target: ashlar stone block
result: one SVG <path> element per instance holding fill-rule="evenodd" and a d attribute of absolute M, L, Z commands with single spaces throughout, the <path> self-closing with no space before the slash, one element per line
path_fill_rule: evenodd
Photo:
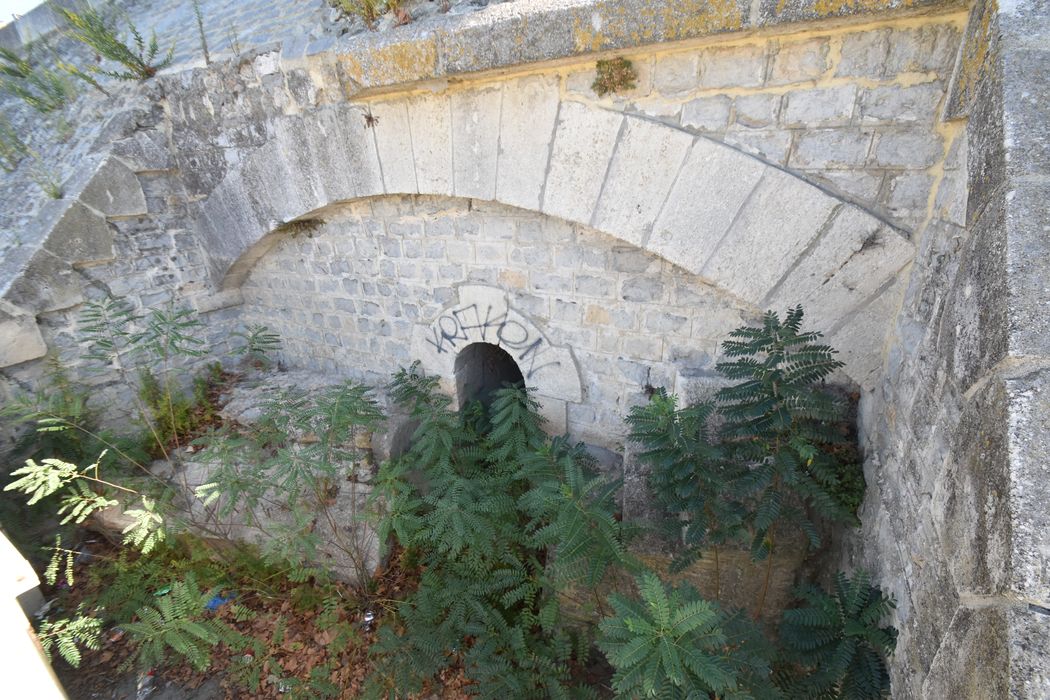
<path fill-rule="evenodd" d="M 622 114 L 592 108 L 575 102 L 564 102 L 561 107 L 551 158 L 550 168 L 544 188 L 542 212 L 582 223 L 590 222 L 610 163 L 623 120 Z"/>
<path fill-rule="evenodd" d="M 450 102 L 448 96 L 438 95 L 429 95 L 410 99 L 407 106 L 412 133 L 412 152 L 414 157 L 417 187 L 421 193 L 443 195 L 451 195 L 453 191 L 453 159 Z"/>
<path fill-rule="evenodd" d="M 126 165 L 111 156 L 105 160 L 81 192 L 77 198 L 84 204 L 99 212 L 108 218 L 118 218 L 144 215 L 147 211 L 146 201 L 140 184 L 136 175 Z"/>
<path fill-rule="evenodd" d="M 104 218 L 98 213 L 78 201 L 73 201 L 53 226 L 44 243 L 44 248 L 59 258 L 71 264 L 98 262 L 113 259 L 114 233 Z"/>
<path fill-rule="evenodd" d="M 627 116 L 627 123 L 619 140 L 593 220 L 595 227 L 636 245 L 641 245 L 651 229 L 693 140 L 692 136 L 676 129 Z"/>
<path fill-rule="evenodd" d="M 375 139 L 383 177 L 385 192 L 389 194 L 411 194 L 419 191 L 416 181 L 414 159 L 412 152 L 411 131 L 407 108 L 404 101 L 375 102 L 369 106 L 372 115 L 378 119 L 371 128 Z"/>
<path fill-rule="evenodd" d="M 767 168 L 761 162 L 715 142 L 700 138 L 694 144 L 671 191 L 666 204 L 656 222 L 646 248 L 691 272 L 698 274 L 729 228 L 737 214 Z"/>
<path fill-rule="evenodd" d="M 490 200 L 495 199 L 497 157 L 499 132 L 501 89 L 472 90 L 454 93 L 450 96 L 451 108 L 454 175 L 454 192 L 459 196 Z"/>
<path fill-rule="evenodd" d="M 500 125 L 500 140 L 497 174 L 496 199 L 507 204 L 534 210 L 539 209 L 559 103 L 559 87 L 556 77 L 534 76 L 507 82 L 503 89 Z"/>
<path fill-rule="evenodd" d="M 719 246 L 703 268 L 702 275 L 714 281 L 745 300 L 757 304 L 793 265 L 795 261 L 820 232 L 839 201 L 801 179 L 770 167 L 765 173 Z M 756 265 L 755 260 L 762 260 L 764 264 Z"/>
<path fill-rule="evenodd" d="M 8 367 L 42 357 L 46 354 L 47 349 L 34 317 L 27 315 L 20 315 L 0 322 L 0 367 Z"/>
<path fill-rule="evenodd" d="M 763 307 L 781 309 L 801 303 L 816 327 L 829 328 L 885 285 L 913 258 L 914 248 L 901 234 L 855 206 L 843 204 L 838 208 L 828 229 L 816 244 L 785 277 L 764 301 Z"/>

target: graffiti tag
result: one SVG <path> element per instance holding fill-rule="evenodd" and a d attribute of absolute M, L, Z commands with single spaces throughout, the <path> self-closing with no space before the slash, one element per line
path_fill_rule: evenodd
<path fill-rule="evenodd" d="M 425 338 L 439 353 L 454 352 L 460 344 L 467 345 L 474 342 L 486 342 L 498 345 L 508 350 L 523 369 L 523 374 L 527 380 L 546 367 L 560 367 L 561 361 L 547 360 L 553 348 L 540 337 L 535 335 L 524 324 L 509 318 L 509 311 L 496 312 L 490 304 L 483 313 L 477 304 L 470 304 L 447 312 L 438 318 L 431 328 L 431 337 Z"/>

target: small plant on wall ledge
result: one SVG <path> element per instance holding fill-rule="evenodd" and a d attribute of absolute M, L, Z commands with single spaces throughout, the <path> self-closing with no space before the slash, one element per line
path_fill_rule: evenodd
<path fill-rule="evenodd" d="M 623 57 L 617 57 L 609 60 L 598 60 L 596 66 L 597 76 L 591 87 L 600 98 L 607 94 L 627 91 L 635 88 L 638 75 L 631 62 Z"/>
<path fill-rule="evenodd" d="M 89 68 L 90 72 L 126 81 L 147 80 L 172 63 L 175 48 L 174 43 L 165 55 L 158 61 L 159 45 L 155 32 L 152 33 L 148 42 L 131 22 L 127 22 L 133 45 L 128 45 L 120 37 L 115 23 L 93 8 L 85 8 L 79 12 L 56 6 L 56 10 L 67 25 L 67 33 L 73 38 L 89 46 L 102 58 L 110 60 L 123 66 L 124 71 L 109 71 L 93 65 Z"/>

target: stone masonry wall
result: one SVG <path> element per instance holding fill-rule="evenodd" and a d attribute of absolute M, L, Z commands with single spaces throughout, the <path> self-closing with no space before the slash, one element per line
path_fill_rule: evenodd
<path fill-rule="evenodd" d="M 486 284 L 509 290 L 509 305 L 536 323 L 549 338 L 572 349 L 584 387 L 583 402 L 571 403 L 553 428 L 592 443 L 615 448 L 625 434 L 624 418 L 630 406 L 646 401 L 646 387 L 663 387 L 691 395 L 699 378 L 712 378 L 718 347 L 729 331 L 754 319 L 753 312 L 724 293 L 654 255 L 587 228 L 535 213 L 466 199 L 397 196 L 363 201 L 326 214 L 327 223 L 305 235 L 289 236 L 259 262 L 244 285 L 243 321 L 267 324 L 285 339 L 284 359 L 292 365 L 384 383 L 397 368 L 412 363 L 413 326 L 429 326 L 454 299 L 459 284 Z M 525 372 L 530 362 L 516 357 Z"/>
<path fill-rule="evenodd" d="M 227 331 L 246 323 L 265 322 L 285 336 L 284 363 L 377 382 L 418 355 L 421 339 L 468 289 L 497 293 L 560 352 L 571 352 L 580 399 L 544 404 L 548 416 L 582 440 L 618 448 L 626 409 L 659 385 L 692 397 L 711 389 L 719 340 L 768 306 L 801 302 L 782 293 L 803 289 L 851 363 L 849 379 L 859 384 L 868 491 L 861 532 L 842 552 L 847 566 L 865 565 L 898 599 L 894 691 L 897 697 L 1050 697 L 1045 490 L 1048 419 L 1045 282 L 1046 162 L 1045 87 L 1050 18 L 1025 0 L 1008 7 L 941 5 L 928 14 L 899 13 L 840 23 L 762 25 L 768 2 L 746 26 L 722 17 L 711 32 L 662 29 L 654 38 L 689 40 L 644 46 L 595 11 L 589 25 L 574 25 L 572 50 L 541 56 L 517 33 L 481 52 L 421 25 L 357 38 L 370 51 L 356 55 L 316 26 L 296 35 L 278 22 L 262 22 L 258 40 L 285 39 L 206 68 L 180 68 L 111 102 L 81 99 L 105 125 L 75 130 L 59 171 L 91 154 L 112 158 L 133 174 L 144 201 L 122 213 L 89 209 L 106 231 L 99 254 L 61 268 L 32 246 L 59 244 L 12 230 L 63 203 L 3 212 L 2 240 L 0 322 L 44 342 L 3 351 L 19 362 L 0 369 L 0 397 L 39 386 L 44 346 L 79 371 L 72 330 L 83 298 L 123 294 L 144 311 L 171 302 L 200 309 L 214 355 L 225 353 Z M 763 233 L 751 248 L 732 242 L 735 257 L 688 265 L 700 245 L 687 231 L 726 215 L 728 194 L 743 194 L 728 218 Z M 639 71 L 636 89 L 599 99 L 592 90 L 595 52 L 617 48 Z M 832 211 L 805 245 L 779 253 L 819 207 Z M 802 190 L 805 199 L 778 203 L 775 186 L 751 189 L 743 174 Z M 688 190 L 690 183 L 716 183 L 697 152 L 734 174 L 721 189 Z M 111 377 L 84 373 L 105 404 L 120 405 Z M 34 190 L 21 172 L 3 181 L 14 203 Z M 666 203 L 689 214 L 667 224 L 672 234 L 653 229 Z M 488 36 L 483 11 L 463 36 Z M 522 2 L 489 14 L 510 25 Z M 366 151 L 374 156 L 375 174 L 351 160 Z M 576 133 L 606 158 L 562 139 Z M 8 267 L 23 283 L 17 299 L 9 292 Z M 890 237 L 860 237 L 854 221 Z M 582 184 L 564 175 L 595 170 Z M 795 2 L 807 18 L 828 16 Z M 368 112 L 381 117 L 374 129 L 363 126 Z M 820 189 L 800 189 L 793 174 Z M 316 21 L 314 8 L 295 17 Z"/>

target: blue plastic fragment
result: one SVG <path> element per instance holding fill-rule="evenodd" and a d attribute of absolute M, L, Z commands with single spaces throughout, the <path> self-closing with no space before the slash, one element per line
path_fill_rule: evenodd
<path fill-rule="evenodd" d="M 231 593 L 225 596 L 221 594 L 217 594 L 208 601 L 206 605 L 206 609 L 213 612 L 226 603 L 232 601 L 235 597 L 235 593 Z"/>

